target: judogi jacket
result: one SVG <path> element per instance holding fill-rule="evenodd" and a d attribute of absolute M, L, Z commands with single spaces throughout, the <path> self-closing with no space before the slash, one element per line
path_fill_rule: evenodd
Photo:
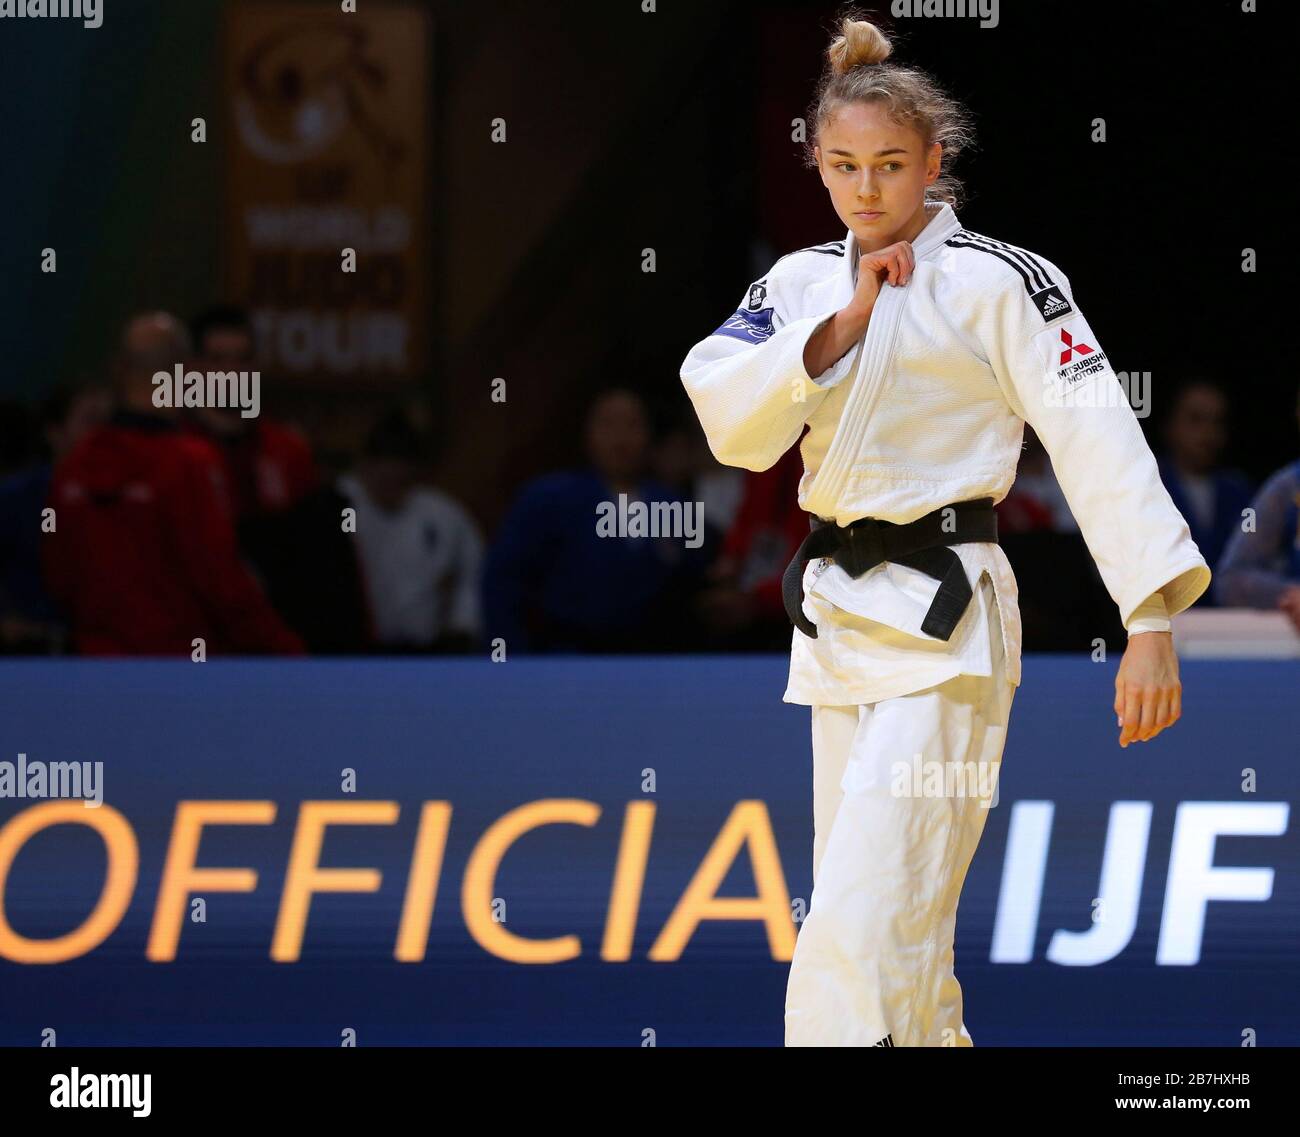
<path fill-rule="evenodd" d="M 986 496 L 1001 502 L 1014 481 L 1026 421 L 1040 436 L 1100 574 L 1129 632 L 1169 627 L 1158 618 L 1185 610 L 1208 588 L 1211 572 L 1165 487 L 1124 390 L 1077 305 L 1066 275 L 1043 257 L 963 229 L 950 205 L 929 202 L 930 222 L 912 243 L 917 266 L 907 286 L 883 284 L 863 338 L 821 375 L 808 376 L 803 360 L 805 344 L 854 295 L 859 249 L 854 235 L 786 255 L 747 290 L 735 313 L 687 354 L 680 373 L 715 457 L 724 464 L 761 472 L 771 467 L 804 431 L 798 504 L 809 513 L 845 525 L 864 516 L 901 524 L 952 503 Z M 1020 684 L 1021 630 L 1014 573 L 999 544 L 979 541 L 954 546 L 972 585 L 973 599 L 947 642 L 920 631 L 939 581 L 906 566 L 884 562 L 856 579 L 830 560 L 811 561 L 804 573 L 804 613 L 819 629 L 816 640 L 794 630 L 787 703 L 860 704 L 920 690 L 959 674 L 992 675 L 990 618 L 999 618 L 1005 679 Z"/>

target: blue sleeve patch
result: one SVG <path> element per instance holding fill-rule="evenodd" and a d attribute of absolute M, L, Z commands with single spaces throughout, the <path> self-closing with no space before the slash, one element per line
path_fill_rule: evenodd
<path fill-rule="evenodd" d="M 771 337 L 775 332 L 773 321 L 774 309 L 769 307 L 755 312 L 741 307 L 712 334 L 728 336 L 753 344 L 761 343 Z"/>

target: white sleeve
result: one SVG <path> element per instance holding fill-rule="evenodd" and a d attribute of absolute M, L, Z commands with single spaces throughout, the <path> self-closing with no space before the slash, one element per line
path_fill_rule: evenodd
<path fill-rule="evenodd" d="M 1157 591 L 1136 609 L 1125 625 L 1130 636 L 1143 632 L 1166 632 L 1171 630 L 1171 623 L 1162 594 Z"/>
<path fill-rule="evenodd" d="M 989 297 L 994 310 L 984 318 L 982 337 L 992 369 L 1012 410 L 1034 428 L 1048 453 L 1069 506 L 1126 628 L 1141 604 L 1159 591 L 1170 617 L 1192 605 L 1210 584 L 1211 572 L 1162 481 L 1156 463 L 1125 392 L 1098 341 L 1074 301 L 1068 279 L 1050 263 L 1035 257 L 1036 267 L 1051 276 L 1052 287 L 1032 296 L 1025 282 L 1012 278 Z"/>
<path fill-rule="evenodd" d="M 852 347 L 817 379 L 808 375 L 802 357 L 809 338 L 836 313 L 836 308 L 804 316 L 799 313 L 799 301 L 775 267 L 764 277 L 752 284 L 736 310 L 718 329 L 691 349 L 681 367 L 681 378 L 715 457 L 723 464 L 758 471 L 769 470 L 798 439 L 804 425 L 834 385 L 846 377 L 856 354 Z"/>

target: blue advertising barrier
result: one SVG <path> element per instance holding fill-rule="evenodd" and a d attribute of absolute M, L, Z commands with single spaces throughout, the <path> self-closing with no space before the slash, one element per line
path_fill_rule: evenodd
<path fill-rule="evenodd" d="M 419 1044 L 780 1045 L 788 955 L 811 888 L 811 757 L 808 708 L 782 704 L 784 657 L 608 657 L 466 661 L 13 662 L 0 665 L 5 707 L 0 772 L 0 1044 Z M 1300 786 L 1300 664 L 1184 662 L 1184 718 L 1155 741 L 1119 749 L 1112 705 L 1115 662 L 1026 656 L 996 800 L 962 898 L 955 956 L 975 1045 L 1300 1045 L 1300 855 L 1288 812 Z M 73 768 L 88 775 L 78 798 L 48 796 Z"/>

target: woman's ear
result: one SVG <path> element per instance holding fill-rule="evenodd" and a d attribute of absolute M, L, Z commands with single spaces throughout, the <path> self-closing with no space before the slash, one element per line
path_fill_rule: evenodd
<path fill-rule="evenodd" d="M 817 165 L 819 176 L 824 186 L 829 187 L 823 166 L 822 159 L 822 153 L 819 146 L 815 145 L 813 150 Z"/>
<path fill-rule="evenodd" d="M 942 147 L 940 143 L 936 142 L 931 145 L 927 160 L 927 172 L 926 185 L 932 184 L 938 177 L 941 169 Z"/>

